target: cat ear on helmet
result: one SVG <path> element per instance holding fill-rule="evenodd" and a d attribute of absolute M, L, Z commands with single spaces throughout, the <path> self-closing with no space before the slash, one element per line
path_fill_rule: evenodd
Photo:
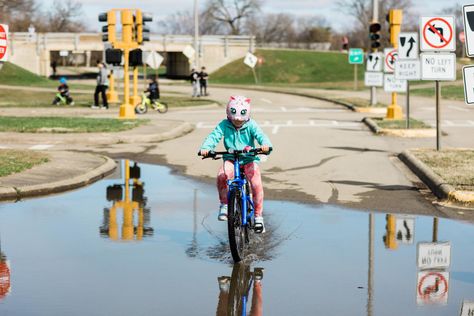
<path fill-rule="evenodd" d="M 245 101 L 245 102 L 250 104 L 251 100 L 250 98 L 246 98 Z"/>
<path fill-rule="evenodd" d="M 231 95 L 230 100 L 235 100 L 235 98 L 236 97 L 232 96 Z"/>

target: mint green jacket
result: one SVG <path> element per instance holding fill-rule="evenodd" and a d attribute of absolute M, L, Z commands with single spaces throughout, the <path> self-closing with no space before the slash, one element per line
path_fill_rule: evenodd
<path fill-rule="evenodd" d="M 246 122 L 240 129 L 235 129 L 234 125 L 227 119 L 221 121 L 211 133 L 205 139 L 200 149 L 203 150 L 214 150 L 222 138 L 224 138 L 224 146 L 227 150 L 231 149 L 238 150 L 243 150 L 247 145 L 255 149 L 255 140 L 261 145 L 266 145 L 271 147 L 272 145 L 269 139 L 263 132 L 257 123 L 252 119 Z M 251 162 L 260 160 L 258 156 L 249 155 L 242 158 L 242 164 L 246 164 Z M 230 155 L 224 155 L 224 160 L 232 160 L 234 156 Z"/>

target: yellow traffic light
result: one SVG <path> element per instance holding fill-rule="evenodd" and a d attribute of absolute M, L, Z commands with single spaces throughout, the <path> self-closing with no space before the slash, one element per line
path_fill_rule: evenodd
<path fill-rule="evenodd" d="M 108 11 L 110 12 L 100 14 L 99 17 L 99 21 L 102 22 L 107 22 L 107 25 L 102 27 L 103 34 L 101 39 L 105 42 L 109 42 L 113 43 L 116 42 L 116 16 L 115 11 Z"/>
<path fill-rule="evenodd" d="M 388 23 L 389 21 L 390 42 L 394 48 L 398 48 L 398 39 L 401 28 L 403 12 L 402 10 L 395 9 L 391 9 L 387 17 Z M 403 118 L 402 108 L 397 104 L 397 93 L 393 92 L 392 95 L 392 103 L 388 106 L 387 110 L 386 119 L 397 119 L 399 120 Z"/>
<path fill-rule="evenodd" d="M 150 28 L 144 24 L 146 23 L 144 22 L 149 22 L 153 21 L 153 18 L 151 14 L 146 13 L 142 13 L 142 11 L 141 10 L 137 10 L 135 15 L 136 31 L 136 39 L 137 43 L 141 44 L 146 41 L 150 41 Z"/>

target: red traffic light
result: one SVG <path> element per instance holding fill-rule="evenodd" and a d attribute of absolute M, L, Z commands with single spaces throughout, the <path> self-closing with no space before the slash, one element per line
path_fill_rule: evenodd
<path fill-rule="evenodd" d="M 371 33 L 375 33 L 380 31 L 381 29 L 381 24 L 379 23 L 374 23 L 370 24 L 369 28 L 369 32 Z"/>

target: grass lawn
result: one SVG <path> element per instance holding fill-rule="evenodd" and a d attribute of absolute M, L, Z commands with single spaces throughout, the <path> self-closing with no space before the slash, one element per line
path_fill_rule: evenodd
<path fill-rule="evenodd" d="M 399 120 L 386 120 L 382 118 L 372 118 L 372 119 L 380 128 L 387 129 L 406 129 L 406 121 L 405 119 Z M 413 129 L 425 129 L 432 128 L 431 126 L 421 121 L 414 119 L 410 118 L 410 128 Z"/>
<path fill-rule="evenodd" d="M 0 149 L 0 178 L 14 173 L 18 173 L 31 168 L 36 165 L 44 163 L 48 161 L 47 155 L 40 153 L 32 151 L 15 150 L 5 149 Z"/>
<path fill-rule="evenodd" d="M 0 108 L 3 107 L 71 107 L 67 105 L 62 105 L 56 106 L 51 104 L 56 94 L 56 89 L 51 89 L 51 92 L 45 92 L 43 91 L 39 92 L 22 90 L 0 89 Z M 164 95 L 161 99 L 162 101 L 167 103 L 169 107 L 195 106 L 213 103 L 217 103 L 217 102 L 209 99 L 193 98 L 187 96 L 171 95 Z M 74 93 L 74 89 L 71 89 L 71 95 L 73 98 L 75 103 L 75 107 L 89 107 L 93 102 L 93 89 L 90 94 L 80 93 Z"/>
<path fill-rule="evenodd" d="M 464 101 L 464 89 L 463 85 L 449 85 L 443 86 L 443 84 L 441 84 L 441 96 L 442 98 L 455 100 Z M 412 89 L 410 92 L 411 96 L 412 95 L 422 96 L 435 98 L 435 92 L 434 83 L 432 88 Z"/>
<path fill-rule="evenodd" d="M 139 119 L 135 120 L 123 120 L 108 118 L 92 118 L 70 117 L 0 117 L 0 132 L 26 132 L 33 133 L 44 132 L 67 133 L 81 133 L 104 132 L 117 132 L 132 129 L 148 122 L 148 120 Z"/>
<path fill-rule="evenodd" d="M 426 149 L 422 150 L 411 151 L 415 156 L 427 165 L 437 174 L 448 183 L 454 186 L 458 190 L 474 191 L 474 150 L 444 150 L 440 151 Z"/>
<path fill-rule="evenodd" d="M 354 75 L 354 65 L 349 65 L 347 54 L 343 54 L 338 52 L 320 52 L 289 50 L 257 50 L 255 55 L 264 59 L 263 64 L 256 67 L 256 72 L 262 84 L 270 83 L 273 84 L 304 84 L 313 83 L 325 84 L 337 82 L 349 82 L 349 86 L 351 87 Z M 210 79 L 212 83 L 254 84 L 254 77 L 251 69 L 243 63 L 242 58 L 226 65 L 210 75 Z M 364 75 L 363 66 L 359 64 L 358 69 L 359 84 L 362 88 Z"/>

